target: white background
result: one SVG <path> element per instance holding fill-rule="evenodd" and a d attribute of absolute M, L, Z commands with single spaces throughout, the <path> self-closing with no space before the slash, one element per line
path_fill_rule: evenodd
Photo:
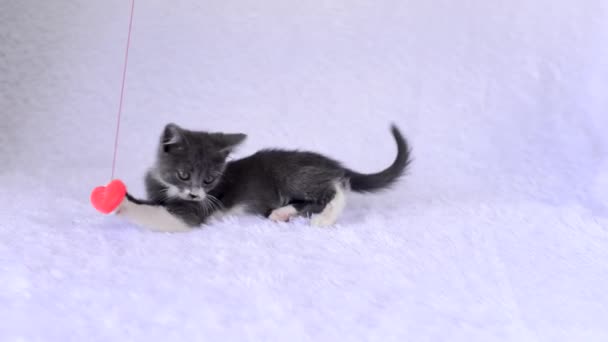
<path fill-rule="evenodd" d="M 130 4 L 126 1 L 79 1 L 1 0 L 0 5 L 0 318 L 0 340 L 31 341 L 106 340 L 344 340 L 423 341 L 427 340 L 608 341 L 608 137 L 608 2 L 602 0 L 566 1 L 435 0 L 417 1 L 137 1 L 136 6 L 116 173 L 135 195 L 143 195 L 142 175 L 151 164 L 160 130 L 169 121 L 189 128 L 247 133 L 249 138 L 237 157 L 264 147 L 302 148 L 323 152 L 362 172 L 376 171 L 391 163 L 395 150 L 387 126 L 395 121 L 413 145 L 415 161 L 408 177 L 392 191 L 373 196 L 352 196 L 338 228 L 323 230 L 310 228 L 304 220 L 282 226 L 252 217 L 230 219 L 188 235 L 154 234 L 95 212 L 88 203 L 89 190 L 109 180 Z"/>

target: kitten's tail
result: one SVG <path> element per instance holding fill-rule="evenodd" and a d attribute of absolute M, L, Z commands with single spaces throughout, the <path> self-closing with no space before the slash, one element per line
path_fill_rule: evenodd
<path fill-rule="evenodd" d="M 388 188 L 396 182 L 399 178 L 405 174 L 408 166 L 411 162 L 411 150 L 406 140 L 397 127 L 393 124 L 391 127 L 391 132 L 397 144 L 397 155 L 393 163 L 386 169 L 377 173 L 369 174 L 363 174 L 350 170 L 346 169 L 346 176 L 350 181 L 350 189 L 356 192 L 376 192 Z"/>

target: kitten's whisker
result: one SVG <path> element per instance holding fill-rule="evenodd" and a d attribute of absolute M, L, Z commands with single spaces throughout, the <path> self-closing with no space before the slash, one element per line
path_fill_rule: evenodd
<path fill-rule="evenodd" d="M 214 206 L 215 204 L 216 210 L 220 210 L 223 209 L 223 203 L 216 197 L 212 195 L 208 195 L 207 197 L 208 197 L 211 203 L 213 203 Z"/>
<path fill-rule="evenodd" d="M 221 211 L 222 209 L 219 204 L 213 201 L 208 202 L 210 203 L 211 207 L 212 207 L 214 212 L 217 211 Z"/>
<path fill-rule="evenodd" d="M 209 196 L 221 206 L 223 207 L 223 203 L 216 197 L 212 195 Z"/>
<path fill-rule="evenodd" d="M 203 201 L 202 204 L 202 208 L 204 212 L 203 211 L 204 216 L 208 216 L 209 214 L 208 207 L 206 201 Z"/>
<path fill-rule="evenodd" d="M 159 195 L 161 195 L 158 199 L 159 202 L 164 202 L 174 197 L 175 196 L 171 196 L 168 194 L 169 188 L 163 188 L 159 190 Z"/>
<path fill-rule="evenodd" d="M 219 208 L 216 203 L 212 200 L 211 199 L 207 202 L 210 206 L 212 211 L 215 211 L 219 209 Z"/>

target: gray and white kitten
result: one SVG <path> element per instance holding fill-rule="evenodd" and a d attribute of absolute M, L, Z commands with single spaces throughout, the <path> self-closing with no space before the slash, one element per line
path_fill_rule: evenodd
<path fill-rule="evenodd" d="M 247 137 L 243 134 L 228 134 L 191 131 L 169 123 L 162 133 L 156 162 L 145 178 L 148 200 L 139 200 L 128 194 L 116 212 L 140 225 L 159 231 L 182 231 L 197 227 L 208 221 L 212 216 L 230 211 L 240 211 L 264 216 L 276 221 L 286 221 L 295 216 L 311 216 L 311 224 L 318 226 L 330 226 L 335 223 L 345 206 L 346 192 L 350 190 L 357 192 L 372 192 L 388 188 L 404 174 L 410 162 L 410 151 L 406 141 L 396 126 L 391 126 L 391 131 L 397 145 L 397 155 L 392 165 L 380 172 L 371 174 L 362 174 L 349 169 L 332 159 L 316 153 L 273 149 L 262 150 L 250 156 L 235 161 L 226 161 L 229 153 Z"/>

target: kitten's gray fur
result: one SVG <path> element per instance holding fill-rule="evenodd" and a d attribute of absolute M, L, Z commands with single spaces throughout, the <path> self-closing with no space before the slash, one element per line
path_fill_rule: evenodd
<path fill-rule="evenodd" d="M 247 137 L 243 134 L 226 134 L 190 131 L 169 123 L 162 132 L 156 163 L 146 176 L 147 201 L 141 201 L 128 194 L 120 212 L 128 213 L 144 206 L 165 210 L 188 227 L 197 227 L 204 223 L 214 212 L 227 210 L 238 206 L 253 214 L 268 216 L 278 209 L 290 206 L 294 214 L 308 216 L 329 210 L 340 191 L 347 189 L 357 192 L 372 192 L 388 188 L 402 176 L 410 162 L 410 150 L 406 141 L 396 126 L 390 128 L 398 149 L 396 159 L 386 170 L 372 174 L 362 174 L 343 167 L 339 162 L 316 153 L 272 149 L 262 150 L 246 158 L 227 162 L 226 158 L 232 150 Z M 333 225 L 334 217 L 327 223 Z"/>

